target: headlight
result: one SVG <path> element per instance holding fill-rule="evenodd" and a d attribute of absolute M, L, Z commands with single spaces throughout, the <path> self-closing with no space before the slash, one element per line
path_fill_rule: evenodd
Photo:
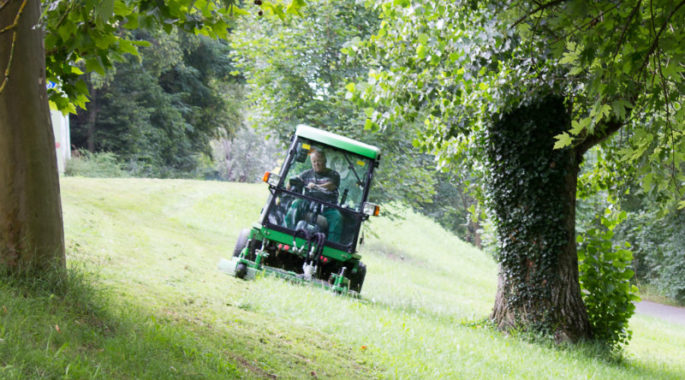
<path fill-rule="evenodd" d="M 378 216 L 380 212 L 380 206 L 376 204 L 368 202 L 363 203 L 363 213 L 370 216 Z"/>

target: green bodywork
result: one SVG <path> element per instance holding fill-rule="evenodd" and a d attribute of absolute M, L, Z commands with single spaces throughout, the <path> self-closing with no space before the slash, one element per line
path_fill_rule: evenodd
<path fill-rule="evenodd" d="M 278 243 L 292 245 L 293 241 L 293 236 L 290 234 L 278 231 L 256 224 L 253 227 L 250 233 L 250 239 L 255 239 L 261 241 L 265 238 Z M 327 257 L 343 262 L 352 259 L 359 259 L 362 257 L 357 254 L 352 254 L 324 245 L 322 254 Z M 296 245 L 301 247 L 305 244 L 305 240 L 299 237 L 295 239 Z"/>

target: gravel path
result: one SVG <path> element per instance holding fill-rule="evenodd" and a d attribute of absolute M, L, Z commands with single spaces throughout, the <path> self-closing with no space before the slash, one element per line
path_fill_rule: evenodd
<path fill-rule="evenodd" d="M 666 305 L 648 301 L 642 301 L 636 304 L 636 313 L 658 317 L 671 322 L 685 325 L 685 307 L 678 307 Z"/>

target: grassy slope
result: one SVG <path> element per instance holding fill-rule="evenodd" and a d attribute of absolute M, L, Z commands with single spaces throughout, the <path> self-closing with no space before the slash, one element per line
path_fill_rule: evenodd
<path fill-rule="evenodd" d="M 246 283 L 216 271 L 218 259 L 229 256 L 239 230 L 254 223 L 268 193 L 263 185 L 166 180 L 64 178 L 62 184 L 69 263 L 97 273 L 86 277 L 92 286 L 75 281 L 71 294 L 53 296 L 0 284 L 0 378 L 51 377 L 98 378 L 254 378 L 358 378 L 381 377 L 422 378 L 546 378 L 685 378 L 685 328 L 638 315 L 632 321 L 634 336 L 623 362 L 616 363 L 594 358 L 584 350 L 552 348 L 501 335 L 476 323 L 489 313 L 496 285 L 496 267 L 490 258 L 447 233 L 427 219 L 408 212 L 406 220 L 375 219 L 372 224 L 373 238 L 367 231 L 367 243 L 361 251 L 369 269 L 361 301 L 339 297 L 317 289 L 295 286 L 268 277 Z"/>

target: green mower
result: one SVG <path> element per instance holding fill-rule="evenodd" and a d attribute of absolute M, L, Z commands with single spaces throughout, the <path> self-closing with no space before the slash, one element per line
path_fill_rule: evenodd
<path fill-rule="evenodd" d="M 367 270 L 356 251 L 362 223 L 370 216 L 379 214 L 379 206 L 367 201 L 375 167 L 379 165 L 380 149 L 336 134 L 299 124 L 294 135 L 286 158 L 279 174 L 266 172 L 263 179 L 269 186 L 270 195 L 257 223 L 240 233 L 231 260 L 221 259 L 218 269 L 243 279 L 255 278 L 256 273 L 262 272 L 298 282 L 309 283 L 331 289 L 337 293 L 357 295 L 361 292 Z"/>

